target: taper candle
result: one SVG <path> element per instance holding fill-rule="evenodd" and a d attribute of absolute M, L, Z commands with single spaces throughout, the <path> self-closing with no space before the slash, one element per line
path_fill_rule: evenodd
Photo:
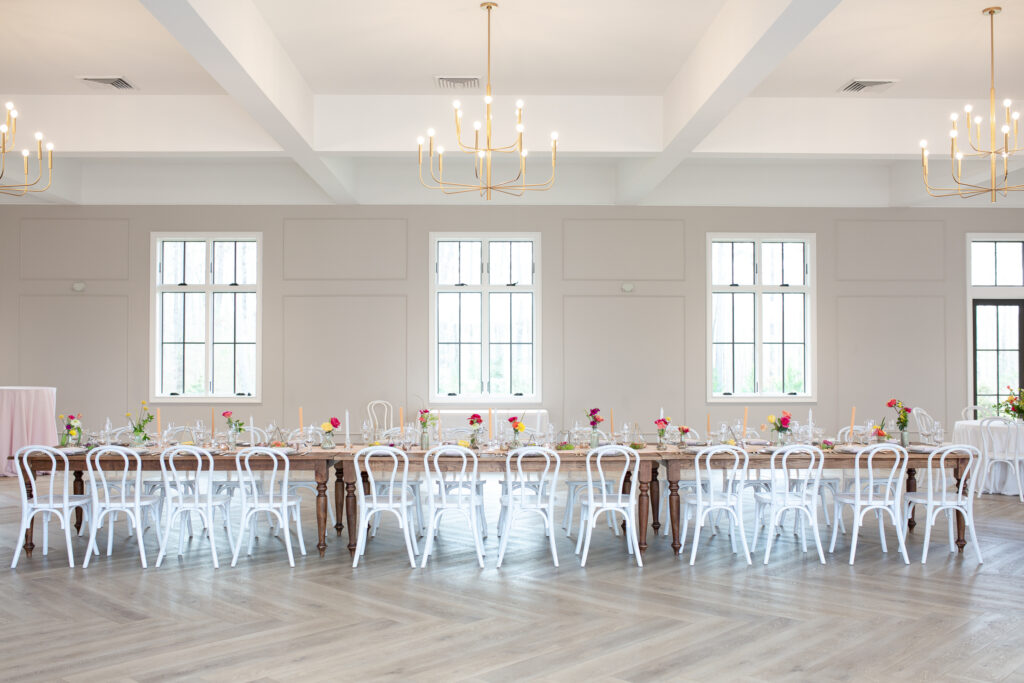
<path fill-rule="evenodd" d="M 493 440 L 493 410 L 490 408 L 488 408 L 488 441 Z"/>
<path fill-rule="evenodd" d="M 350 426 L 349 411 L 350 410 L 346 409 L 345 414 L 345 439 L 346 447 L 350 447 Z"/>
<path fill-rule="evenodd" d="M 707 414 L 706 431 L 706 437 L 709 441 L 710 443 L 711 425 L 710 418 L 710 414 Z"/>
<path fill-rule="evenodd" d="M 215 408 L 211 406 L 210 434 L 210 442 L 213 443 L 213 437 L 215 430 Z"/>
<path fill-rule="evenodd" d="M 304 422 L 303 407 L 299 406 L 298 410 L 299 420 L 299 427 L 301 430 L 304 426 Z"/>
<path fill-rule="evenodd" d="M 157 439 L 158 443 L 162 443 L 163 441 L 162 421 L 161 416 L 161 409 L 158 407 L 156 410 L 157 434 Z"/>
<path fill-rule="evenodd" d="M 746 439 L 747 428 L 748 420 L 748 406 L 744 406 L 743 426 L 743 430 L 740 436 L 741 439 Z"/>
<path fill-rule="evenodd" d="M 404 431 L 404 407 L 400 406 L 399 411 L 399 426 L 398 424 L 399 429 Z"/>
<path fill-rule="evenodd" d="M 610 408 L 609 415 L 609 434 L 614 436 L 614 410 Z"/>
<path fill-rule="evenodd" d="M 850 431 L 849 438 L 851 443 L 853 441 L 855 420 L 856 407 L 852 406 L 851 410 Z"/>

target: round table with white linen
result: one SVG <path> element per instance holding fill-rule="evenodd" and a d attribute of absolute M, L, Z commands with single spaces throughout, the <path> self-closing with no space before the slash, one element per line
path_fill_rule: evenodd
<path fill-rule="evenodd" d="M 984 492 L 1015 495 L 1019 495 L 1019 485 L 1011 468 L 1003 466 L 997 466 L 991 470 L 988 481 L 984 483 Z M 960 444 L 966 444 L 974 446 L 981 450 L 983 446 L 981 420 L 962 420 L 955 423 L 953 434 L 953 443 Z M 1006 429 L 1002 425 L 994 424 L 992 429 Z M 1024 449 L 1024 443 L 1020 443 L 1017 448 Z"/>
<path fill-rule="evenodd" d="M 41 445 L 54 446 L 58 443 L 55 418 L 56 406 L 56 387 L 21 387 L 9 386 L 0 388 L 0 460 L 3 464 L 2 475 L 7 476 L 17 476 L 13 460 L 8 459 L 19 449 L 28 445 Z"/>

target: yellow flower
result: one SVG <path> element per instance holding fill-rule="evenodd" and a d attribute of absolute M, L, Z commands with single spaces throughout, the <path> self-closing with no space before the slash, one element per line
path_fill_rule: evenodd
<path fill-rule="evenodd" d="M 333 430 L 333 426 L 328 422 L 323 422 L 320 427 L 323 431 L 328 432 L 332 431 Z"/>
<path fill-rule="evenodd" d="M 457 443 L 458 446 L 468 448 L 470 447 L 470 442 L 467 440 L 458 440 Z"/>
<path fill-rule="evenodd" d="M 142 402 L 141 400 L 141 405 L 145 406 L 146 404 L 147 406 L 147 402 L 144 399 Z"/>
<path fill-rule="evenodd" d="M 69 437 L 70 436 L 75 436 L 77 433 L 75 429 L 70 429 L 72 430 L 68 430 Z"/>
<path fill-rule="evenodd" d="M 66 419 L 65 418 L 65 415 L 62 414 L 57 417 L 62 420 Z"/>
<path fill-rule="evenodd" d="M 126 412 L 125 416 L 129 418 L 133 415 L 129 412 Z"/>
<path fill-rule="evenodd" d="M 525 426 L 522 422 L 518 422 L 515 426 L 515 431 L 519 432 L 523 432 L 525 430 Z"/>
<path fill-rule="evenodd" d="M 772 415 L 767 416 L 767 421 L 771 424 L 775 424 L 776 422 L 776 416 Z"/>

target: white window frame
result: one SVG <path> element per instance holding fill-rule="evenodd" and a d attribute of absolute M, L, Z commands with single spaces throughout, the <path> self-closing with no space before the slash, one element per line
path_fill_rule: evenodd
<path fill-rule="evenodd" d="M 711 403 L 817 403 L 817 348 L 816 301 L 817 297 L 816 256 L 816 235 L 812 233 L 749 233 L 707 233 L 705 250 L 706 258 L 706 329 L 705 333 L 706 351 L 706 402 Z M 807 364 L 805 380 L 808 393 L 799 395 L 756 393 L 724 396 L 714 394 L 712 390 L 713 377 L 712 302 L 714 293 L 748 291 L 754 293 L 754 331 L 755 381 L 760 384 L 762 359 L 762 294 L 766 292 L 794 293 L 801 292 L 805 294 L 805 349 Z M 781 241 L 805 243 L 806 284 L 801 288 L 760 285 L 761 243 Z M 712 286 L 712 272 L 711 255 L 713 242 L 754 242 L 755 284 L 737 289 Z"/>
<path fill-rule="evenodd" d="M 429 394 L 431 403 L 455 405 L 501 405 L 538 403 L 542 401 L 541 379 L 542 375 L 541 331 L 541 234 L 534 232 L 467 232 L 430 232 L 429 246 L 430 250 L 429 322 L 430 334 L 429 367 Z M 489 293 L 509 292 L 508 287 L 489 285 L 489 249 L 487 244 L 491 241 L 529 241 L 533 243 L 533 285 L 516 290 L 532 292 L 534 296 L 533 315 L 533 394 L 520 396 L 502 395 L 496 396 L 485 393 L 474 395 L 449 396 L 439 394 L 437 383 L 437 293 L 449 291 L 463 293 L 480 291 L 482 298 L 481 339 L 481 377 L 489 377 Z M 482 262 L 481 285 L 468 287 L 439 286 L 437 280 L 437 245 L 439 241 L 482 241 L 481 256 Z"/>
<path fill-rule="evenodd" d="M 161 232 L 151 233 L 150 288 L 149 403 L 238 404 L 257 404 L 262 402 L 262 368 L 263 260 L 262 233 L 222 232 Z M 257 301 L 255 365 L 256 371 L 254 396 L 214 395 L 209 393 L 209 384 L 212 380 L 212 351 L 213 309 L 212 302 L 208 299 L 206 309 L 207 326 L 206 353 L 206 375 L 208 391 L 205 395 L 170 396 L 158 394 L 156 390 L 159 385 L 158 367 L 160 360 L 160 294 L 167 289 L 159 284 L 159 245 L 165 241 L 203 241 L 209 244 L 208 250 L 209 258 L 212 264 L 212 243 L 216 241 L 255 241 L 257 246 L 257 282 L 255 287 L 247 285 L 231 288 L 231 292 L 255 292 Z M 219 291 L 224 285 L 213 286 L 211 273 L 207 271 L 207 284 L 181 288 L 175 287 L 173 291 L 192 292 L 208 292 Z"/>
<path fill-rule="evenodd" d="M 964 405 L 972 405 L 974 401 L 974 364 L 975 354 L 974 339 L 973 300 L 978 299 L 995 299 L 1024 300 L 1024 286 L 972 286 L 973 275 L 972 270 L 972 242 L 1024 242 L 1024 233 L 966 233 L 965 238 L 965 268 L 966 278 L 965 315 L 966 323 L 965 328 L 967 355 Z M 1024 381 L 1024 368 L 1022 368 L 1022 381 Z"/>

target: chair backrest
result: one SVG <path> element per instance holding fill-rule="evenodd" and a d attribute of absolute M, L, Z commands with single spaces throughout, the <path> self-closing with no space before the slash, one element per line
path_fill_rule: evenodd
<path fill-rule="evenodd" d="M 799 493 L 802 504 L 807 505 L 813 503 L 817 494 L 824 462 L 824 455 L 820 449 L 808 444 L 795 444 L 778 449 L 772 454 L 770 462 L 770 478 L 773 483 L 769 490 L 774 504 L 783 503 L 791 493 Z"/>
<path fill-rule="evenodd" d="M 165 429 L 163 435 L 163 439 L 164 443 L 169 443 L 176 440 L 178 443 L 187 442 L 195 445 L 196 441 L 195 432 L 192 427 L 184 426 L 176 426 L 172 424 Z"/>
<path fill-rule="evenodd" d="M 694 458 L 694 470 L 696 482 L 696 495 L 698 506 L 706 505 L 728 505 L 731 493 L 742 494 L 747 472 L 749 457 L 745 449 L 726 445 L 720 445 L 701 449 Z M 725 474 L 722 493 L 715 492 L 712 464 L 713 459 L 719 466 L 724 462 L 726 467 L 715 467 Z M 707 494 L 703 490 L 702 482 L 708 483 Z"/>
<path fill-rule="evenodd" d="M 283 450 L 264 447 L 250 447 L 239 450 L 235 457 L 237 470 L 240 483 L 239 489 L 243 508 L 247 505 L 247 497 L 252 497 L 257 505 L 271 507 L 279 504 L 288 497 L 288 482 L 290 470 L 290 460 Z M 265 472 L 269 474 L 269 482 L 264 489 L 265 495 L 258 494 L 257 472 Z M 266 463 L 266 467 L 258 467 L 254 470 L 254 461 L 258 463 Z"/>
<path fill-rule="evenodd" d="M 18 450 L 14 455 L 15 465 L 20 485 L 19 489 L 23 505 L 28 505 L 26 481 L 30 484 L 34 499 L 38 503 L 41 497 L 48 496 L 48 504 L 55 504 L 54 494 L 56 490 L 62 497 L 62 503 L 65 507 L 68 503 L 69 489 L 69 468 L 67 456 L 63 452 L 51 447 L 36 445 L 29 445 Z M 29 456 L 41 459 L 45 456 L 49 461 L 49 465 L 38 466 L 36 471 L 48 471 L 52 474 L 48 478 L 48 493 L 41 492 L 35 475 L 29 464 Z"/>
<path fill-rule="evenodd" d="M 976 483 L 975 474 L 980 462 L 980 450 L 974 446 L 963 444 L 957 444 L 937 448 L 932 451 L 928 459 L 927 490 L 929 505 L 937 502 L 942 505 L 955 505 L 972 509 Z M 954 466 L 965 459 L 967 460 L 966 466 L 959 471 L 959 484 L 949 472 Z M 947 460 L 957 461 L 951 465 Z"/>
<path fill-rule="evenodd" d="M 911 412 L 911 416 L 914 420 L 917 432 L 923 437 L 927 438 L 935 431 L 935 419 L 927 413 L 923 408 L 918 407 L 914 407 Z"/>
<path fill-rule="evenodd" d="M 609 504 L 620 505 L 628 501 L 631 505 L 636 503 L 640 456 L 635 450 L 626 446 L 608 445 L 593 449 L 588 452 L 586 461 L 588 500 L 592 511 L 594 506 L 603 507 Z M 630 472 L 630 479 L 628 493 L 621 493 L 626 485 L 626 474 Z M 614 494 L 608 492 L 608 482 L 615 482 Z M 605 475 L 607 467 L 610 476 L 618 472 L 618 476 L 614 480 Z"/>
<path fill-rule="evenodd" d="M 527 446 L 510 451 L 506 458 L 506 479 L 507 493 L 510 499 L 515 499 L 520 507 L 537 507 L 542 504 L 541 497 L 547 490 L 547 504 L 553 511 L 554 501 L 554 494 L 560 466 L 560 455 L 551 449 L 535 446 Z M 538 479 L 530 479 L 531 474 L 538 474 Z M 544 469 L 538 469 L 542 462 Z M 524 470 L 524 460 L 528 464 Z"/>
<path fill-rule="evenodd" d="M 247 442 L 252 446 L 269 443 L 267 431 L 259 427 L 251 426 L 248 424 L 244 424 L 239 434 L 238 440 L 242 442 Z"/>
<path fill-rule="evenodd" d="M 968 405 L 963 408 L 961 412 L 961 420 L 979 420 L 985 417 L 992 416 L 991 408 L 987 406 L 975 405 Z"/>
<path fill-rule="evenodd" d="M 455 445 L 442 445 L 427 451 L 424 456 L 424 461 L 427 489 L 433 492 L 435 480 L 440 482 L 438 487 L 441 506 L 451 506 L 466 507 L 471 504 L 478 479 L 478 457 L 471 449 Z"/>
<path fill-rule="evenodd" d="M 394 417 L 394 411 L 393 407 L 388 401 L 382 400 L 372 400 L 367 405 L 367 413 L 372 426 L 376 434 L 393 427 Z"/>
<path fill-rule="evenodd" d="M 377 506 L 383 498 L 389 506 L 394 505 L 396 492 L 403 506 L 407 503 L 408 461 L 407 454 L 398 448 L 383 446 L 371 446 L 362 449 L 354 455 L 355 481 L 360 481 L 363 473 L 367 478 L 369 487 L 355 486 L 360 504 L 365 505 L 368 496 L 371 506 Z M 377 482 L 387 483 L 384 492 L 378 495 Z"/>
<path fill-rule="evenodd" d="M 106 505 L 125 506 L 138 505 L 141 497 L 141 458 L 138 452 L 130 448 L 110 445 L 96 448 L 86 454 L 86 462 L 94 502 L 101 502 Z"/>
<path fill-rule="evenodd" d="M 110 443 L 115 444 L 119 441 L 128 439 L 133 430 L 128 426 L 123 426 L 110 429 L 109 435 Z"/>
<path fill-rule="evenodd" d="M 853 439 L 853 433 L 849 426 L 845 426 L 838 431 L 836 439 L 837 443 L 852 443 Z"/>
<path fill-rule="evenodd" d="M 1015 457 L 1020 447 L 1021 422 L 1001 417 L 983 418 L 981 422 L 982 436 L 982 453 L 987 458 L 1010 458 Z"/>
<path fill-rule="evenodd" d="M 208 487 L 204 496 L 200 491 L 198 482 L 202 475 L 214 472 L 214 460 L 209 451 L 193 446 L 179 445 L 166 448 L 160 455 L 161 473 L 167 497 L 175 496 L 184 504 L 195 506 L 209 506 L 212 502 L 212 486 Z"/>
<path fill-rule="evenodd" d="M 694 428 L 690 427 L 688 432 L 683 435 L 684 440 L 700 440 L 701 438 L 700 433 L 696 430 Z M 748 430 L 748 435 L 751 430 Z M 756 436 L 751 438 L 757 438 Z"/>
<path fill-rule="evenodd" d="M 859 450 L 856 455 L 854 471 L 855 477 L 853 493 L 860 504 L 891 504 L 899 499 L 903 484 L 903 479 L 907 469 L 908 455 L 907 450 L 896 444 L 884 443 L 871 445 Z M 892 458 L 891 466 L 883 461 Z M 876 460 L 882 460 L 883 464 L 876 464 Z"/>

